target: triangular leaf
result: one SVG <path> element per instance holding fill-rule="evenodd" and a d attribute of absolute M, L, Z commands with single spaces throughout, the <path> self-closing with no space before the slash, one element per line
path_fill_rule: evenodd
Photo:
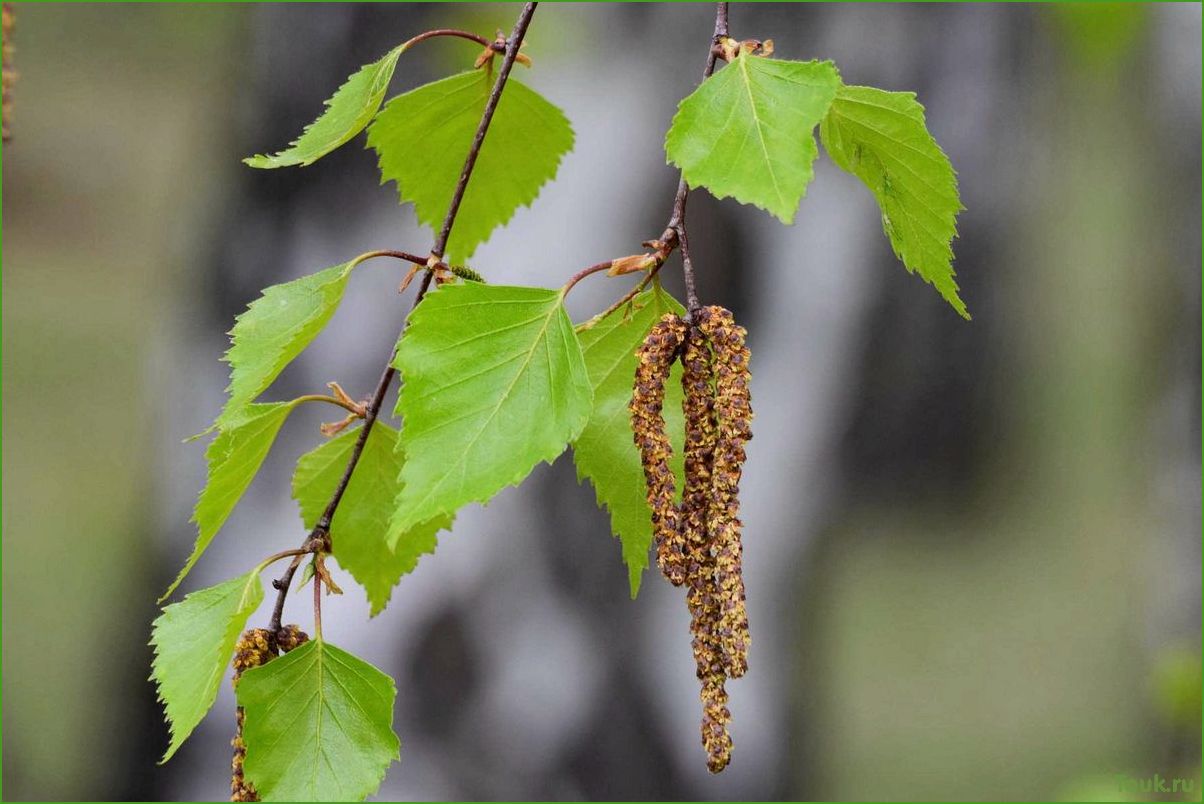
<path fill-rule="evenodd" d="M 341 302 L 349 275 L 356 262 L 352 261 L 285 283 L 268 287 L 237 319 L 231 332 L 232 344 L 223 359 L 231 365 L 229 398 L 218 421 L 220 425 L 261 394 L 290 362 L 307 347 L 329 320 Z"/>
<path fill-rule="evenodd" d="M 961 316 L 970 317 L 959 295 L 953 271 L 951 241 L 956 235 L 956 217 L 962 206 L 958 195 L 956 176 L 949 160 L 926 128 L 924 110 L 911 92 L 891 92 L 863 86 L 842 86 L 821 126 L 821 137 L 828 153 L 837 165 L 861 179 L 873 192 L 881 209 L 883 227 L 897 256 L 906 266 L 936 288 Z"/>
<path fill-rule="evenodd" d="M 839 73 L 831 62 L 797 62 L 743 54 L 702 84 L 680 103 L 665 141 L 668 160 L 679 167 L 690 186 L 703 186 L 718 198 L 729 197 L 764 209 L 786 223 L 791 223 L 813 173 L 812 164 L 818 152 L 812 132 L 827 111 L 839 86 Z"/>
<path fill-rule="evenodd" d="M 172 594 L 208 546 L 254 478 L 284 421 L 293 407 L 292 403 L 255 403 L 245 406 L 238 415 L 223 425 L 221 431 L 207 449 L 208 479 L 194 510 L 193 521 L 198 524 L 198 537 L 193 550 L 179 574 L 161 598 L 160 602 Z"/>
<path fill-rule="evenodd" d="M 405 457 L 390 538 L 395 538 L 415 525 L 454 512 L 467 502 L 485 502 L 505 486 L 519 483 L 540 461 L 552 462 L 581 431 L 590 413 L 592 394 L 579 343 L 558 291 L 468 283 L 445 286 L 427 295 L 413 313 L 394 360 L 404 379 L 396 411 L 405 420 L 399 443 Z"/>
<path fill-rule="evenodd" d="M 632 438 L 630 414 L 628 410 L 637 362 L 635 352 L 653 324 L 668 312 L 684 314 L 684 308 L 658 286 L 636 296 L 630 316 L 614 313 L 583 332 L 580 340 L 594 395 L 593 411 L 585 428 L 572 446 L 579 480 L 589 478 L 595 489 L 598 503 L 609 508 L 613 531 L 621 540 L 623 557 L 628 569 L 631 595 L 638 593 L 642 571 L 648 566 L 648 553 L 652 540 L 651 511 L 647 503 L 641 458 Z M 675 364 L 666 388 L 663 411 L 667 432 L 674 445 L 672 466 L 681 489 L 683 422 L 680 364 Z"/>
<path fill-rule="evenodd" d="M 151 643 L 155 653 L 151 672 L 171 728 L 171 742 L 161 762 L 169 760 L 212 707 L 239 636 L 247 620 L 264 599 L 262 586 L 257 569 L 248 574 L 188 595 L 182 601 L 167 606 L 153 624 Z"/>
<path fill-rule="evenodd" d="M 268 663 L 243 672 L 236 689 L 238 704 L 244 708 L 245 775 L 264 801 L 359 801 L 378 788 L 389 765 L 399 757 L 399 741 L 392 728 L 395 689 L 392 679 L 373 666 L 317 638 Z"/>
<path fill-rule="evenodd" d="M 418 220 L 437 231 L 442 223 L 493 84 L 491 73 L 480 70 L 455 75 L 416 89 L 390 100 L 368 130 L 368 144 L 377 151 L 383 181 L 396 180 L 402 203 L 413 201 Z M 447 249 L 447 259 L 456 263 L 468 258 L 495 228 L 508 222 L 518 208 L 533 203 L 543 185 L 555 176 L 561 159 L 573 146 L 574 134 L 562 111 L 512 77 L 505 87 L 468 184 Z"/>
<path fill-rule="evenodd" d="M 347 142 L 366 127 L 379 108 L 402 50 L 399 45 L 377 61 L 363 67 L 351 76 L 347 80 L 326 103 L 327 108 L 317 120 L 305 127 L 303 133 L 284 150 L 274 155 L 257 155 L 243 160 L 247 165 L 258 168 L 274 168 L 297 165 L 307 166 Z"/>
<path fill-rule="evenodd" d="M 364 588 L 374 616 L 385 608 L 400 577 L 413 570 L 422 554 L 435 552 L 437 531 L 451 527 L 452 517 L 444 517 L 420 525 L 406 532 L 400 539 L 395 550 L 390 548 L 387 539 L 388 528 L 398 490 L 402 459 L 396 448 L 397 431 L 378 421 L 371 432 L 332 523 L 330 531 L 334 557 Z M 312 528 L 323 512 L 344 471 L 361 431 L 353 430 L 344 433 L 303 456 L 299 461 L 293 479 L 293 495 L 299 505 L 306 528 Z"/>

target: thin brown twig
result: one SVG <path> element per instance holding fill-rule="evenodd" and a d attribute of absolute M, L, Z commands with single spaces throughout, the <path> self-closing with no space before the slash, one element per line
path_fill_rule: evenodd
<path fill-rule="evenodd" d="M 440 232 L 431 253 L 435 260 L 422 260 L 428 266 L 411 308 L 411 312 L 422 300 L 429 288 L 436 268 L 440 263 L 466 189 L 489 126 L 538 3 L 530 1 L 524 5 L 506 46 L 504 56 L 457 184 Z M 393 349 L 366 411 L 364 421 L 344 472 L 326 508 L 310 533 L 303 547 L 313 545 L 316 551 L 330 552 L 331 546 L 329 534 L 330 525 L 361 456 L 367 439 L 379 413 L 389 386 L 396 372 L 393 366 Z M 301 563 L 299 555 L 273 584 L 277 591 L 277 599 L 269 626 L 272 642 L 280 630 L 284 605 L 292 579 Z M 319 616 L 319 604 L 315 603 L 315 615 Z M 320 624 L 316 622 L 315 626 L 320 636 Z"/>
<path fill-rule="evenodd" d="M 358 259 L 361 261 L 376 257 L 391 257 L 422 266 L 427 266 L 428 258 L 402 251 L 392 250 L 376 250 L 360 255 Z"/>
<path fill-rule="evenodd" d="M 318 394 L 308 394 L 296 398 L 291 402 L 296 403 L 320 402 L 332 404 L 340 407 L 358 416 L 362 416 L 365 411 L 356 405 L 349 403 L 334 396 Z"/>
<path fill-rule="evenodd" d="M 293 549 L 281 551 L 270 556 L 262 561 L 259 566 L 264 568 L 280 560 L 290 557 L 302 557 L 312 552 L 304 548 L 295 548 Z"/>
<path fill-rule="evenodd" d="M 443 256 L 470 177 L 481 149 L 484 139 L 528 27 L 537 5 L 535 2 L 527 2 L 521 12 L 507 44 L 504 58 L 499 70 L 459 178 L 432 254 L 441 260 Z"/>
<path fill-rule="evenodd" d="M 504 51 L 504 46 L 496 41 L 464 30 L 443 28 L 426 31 L 417 35 L 404 43 L 401 47 L 403 52 L 414 45 L 435 37 L 456 37 L 469 40 L 500 53 Z"/>
<path fill-rule="evenodd" d="M 566 295 L 576 284 L 586 277 L 598 272 L 610 270 L 614 264 L 614 260 L 608 260 L 591 265 L 579 271 L 571 277 L 562 288 L 562 293 Z"/>
<path fill-rule="evenodd" d="M 700 307 L 685 224 L 686 210 L 689 188 L 683 174 L 679 176 L 679 181 L 673 204 L 669 221 L 659 240 L 646 242 L 645 246 L 655 246 L 657 250 L 648 256 L 652 259 L 651 264 L 644 267 L 648 274 L 606 310 L 576 327 L 577 332 L 587 330 L 628 303 L 645 288 L 660 269 L 673 250 L 681 249 L 688 310 L 691 314 Z M 715 25 L 702 80 L 707 80 L 713 73 L 718 59 L 722 57 L 722 49 L 718 46 L 729 34 L 728 3 L 720 1 L 717 5 Z M 573 275 L 562 289 L 566 293 L 582 279 L 592 274 L 611 268 L 617 260 L 593 264 Z"/>
<path fill-rule="evenodd" d="M 670 246 L 685 245 L 686 238 L 685 233 L 686 204 L 689 188 L 683 173 L 680 177 L 669 222 L 661 239 Z M 728 2 L 718 2 L 714 30 L 703 75 L 703 82 L 713 74 L 719 56 L 715 49 L 721 40 L 729 35 Z M 699 307 L 694 273 L 692 264 L 688 257 L 688 245 L 683 251 L 683 276 L 685 281 L 687 297 L 687 308 L 691 313 Z"/>

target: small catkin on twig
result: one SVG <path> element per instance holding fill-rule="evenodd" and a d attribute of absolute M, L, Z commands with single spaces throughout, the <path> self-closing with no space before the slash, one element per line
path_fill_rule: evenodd
<path fill-rule="evenodd" d="M 634 440 L 640 451 L 646 482 L 647 499 L 652 512 L 653 534 L 657 549 L 657 560 L 663 574 L 677 586 L 685 582 L 685 565 L 684 544 L 680 528 L 674 477 L 669 465 L 671 445 L 665 430 L 663 411 L 666 380 L 688 327 L 676 314 L 668 313 L 654 325 L 636 353 L 638 363 L 635 375 L 632 398 L 629 404 Z"/>
<path fill-rule="evenodd" d="M 247 629 L 236 644 L 233 662 L 233 683 L 235 688 L 244 671 L 265 664 L 275 656 L 271 644 L 271 632 L 267 629 Z M 231 802 L 256 802 L 260 800 L 254 787 L 244 776 L 246 748 L 243 738 L 245 715 L 242 707 L 236 707 L 236 734 L 231 743 L 234 750 L 232 762 Z M 278 632 L 276 642 L 282 652 L 289 652 L 309 640 L 308 636 L 296 625 L 286 625 Z"/>

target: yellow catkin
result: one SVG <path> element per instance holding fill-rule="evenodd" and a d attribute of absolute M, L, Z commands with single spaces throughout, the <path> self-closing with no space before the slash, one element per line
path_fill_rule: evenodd
<path fill-rule="evenodd" d="M 709 338 L 714 364 L 715 389 L 714 404 L 717 433 L 712 468 L 712 495 L 707 524 L 713 540 L 716 594 L 719 607 L 718 642 L 729 678 L 741 677 L 746 671 L 748 664 L 749 629 L 742 569 L 741 522 L 739 518 L 739 486 L 745 454 L 744 445 L 751 437 L 752 414 L 750 392 L 749 351 L 745 345 L 746 331 L 735 323 L 730 312 L 720 307 L 707 307 L 698 312 L 698 326 Z"/>
<path fill-rule="evenodd" d="M 276 656 L 272 648 L 270 631 L 266 629 L 249 629 L 244 632 L 235 646 L 233 683 L 236 688 L 241 675 L 247 670 L 265 664 Z M 231 802 L 256 802 L 260 800 L 254 787 L 244 776 L 246 748 L 243 738 L 245 715 L 242 707 L 236 707 L 236 733 L 231 743 L 233 750 L 231 788 Z M 276 641 L 280 651 L 287 652 L 308 641 L 308 636 L 296 625 L 286 625 L 278 632 Z"/>
<path fill-rule="evenodd" d="M 653 535 L 657 550 L 658 565 L 667 579 L 676 586 L 685 582 L 684 549 L 675 497 L 676 493 L 674 477 L 669 465 L 672 447 L 666 433 L 663 410 L 666 380 L 686 332 L 687 326 L 676 314 L 668 313 L 653 326 L 636 353 L 638 360 L 629 407 L 635 444 L 639 448 L 646 481 L 646 495 L 652 514 Z"/>

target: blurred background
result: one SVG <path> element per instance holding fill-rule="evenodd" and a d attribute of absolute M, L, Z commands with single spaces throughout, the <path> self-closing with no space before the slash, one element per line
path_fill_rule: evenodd
<path fill-rule="evenodd" d="M 751 331 L 756 419 L 745 475 L 746 573 L 754 640 L 750 675 L 731 684 L 735 760 L 717 779 L 705 771 L 687 613 L 680 594 L 651 572 L 632 602 L 617 542 L 566 455 L 483 508 L 470 507 L 373 622 L 358 586 L 326 605 L 326 635 L 396 677 L 402 757 L 382 786 L 379 799 L 1135 799 L 1154 774 L 1200 782 L 1201 470 L 1201 14 L 1200 5 L 732 5 L 732 35 L 774 39 L 781 58 L 834 58 L 847 82 L 918 92 L 933 132 L 958 169 L 964 204 L 955 268 L 974 321 L 967 324 L 893 258 L 869 191 L 821 156 L 795 226 L 785 228 L 756 210 L 693 193 L 689 221 L 704 302 L 728 305 Z M 154 603 L 192 546 L 191 507 L 204 479 L 203 445 L 180 440 L 204 428 L 222 406 L 225 330 L 259 290 L 379 247 L 425 252 L 433 238 L 379 179 L 362 137 L 307 169 L 252 172 L 239 158 L 285 145 L 349 73 L 425 28 L 511 29 L 516 5 L 17 5 L 14 140 L 3 148 L 3 786 L 6 799 L 219 799 L 227 797 L 234 700 L 226 684 L 215 709 L 169 766 L 157 767 L 167 736 L 148 676 Z M 527 37 L 535 68 L 515 73 L 567 112 L 578 138 L 556 181 L 477 252 L 471 264 L 497 283 L 557 285 L 581 266 L 633 251 L 664 227 L 676 181 L 661 148 L 676 102 L 697 84 L 713 23 L 711 5 L 543 5 Z M 337 379 L 357 398 L 371 390 L 410 301 L 394 295 L 400 268 L 379 261 L 359 271 L 333 324 L 266 395 L 287 399 Z M 258 478 L 186 584 L 192 589 L 218 582 L 301 540 L 303 529 L 288 490 L 292 462 L 316 443 L 325 411 L 301 410 L 287 425 Z M 459 40 L 435 40 L 402 56 L 393 92 L 469 67 L 479 48 Z M 589 279 L 570 300 L 578 319 L 603 309 L 630 280 Z M 304 604 L 285 615 L 309 628 Z M 676 257 L 663 274 L 680 291 Z"/>

